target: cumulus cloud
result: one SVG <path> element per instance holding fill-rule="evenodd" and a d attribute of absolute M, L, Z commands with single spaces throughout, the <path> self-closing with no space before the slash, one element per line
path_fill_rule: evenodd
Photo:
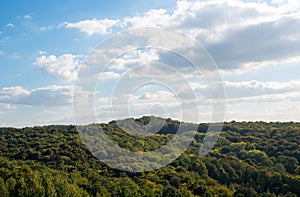
<path fill-rule="evenodd" d="M 161 9 L 155 10 L 156 9 L 151 9 L 151 10 L 143 14 L 143 15 L 131 17 L 127 17 L 123 19 L 123 25 L 129 25 L 135 28 L 140 27 L 162 26 L 168 26 L 172 21 L 171 22 L 171 17 L 167 12 L 165 9 Z"/>
<path fill-rule="evenodd" d="M 237 70 L 241 69 L 244 71 L 262 67 L 268 65 L 266 62 L 272 62 L 272 64 L 277 64 L 288 59 L 299 57 L 300 45 L 300 37 L 298 31 L 300 24 L 300 3 L 296 1 L 273 1 L 268 3 L 264 2 L 249 2 L 237 0 L 231 1 L 223 1 L 213 0 L 192 2 L 183 0 L 177 2 L 176 7 L 172 10 L 168 11 L 165 9 L 152 9 L 142 14 L 117 20 L 105 19 L 96 19 L 80 21 L 73 23 L 64 23 L 65 28 L 76 28 L 90 35 L 97 33 L 104 34 L 111 32 L 112 26 L 121 26 L 125 28 L 155 26 L 161 26 L 171 28 L 185 33 L 197 39 L 209 51 L 219 67 L 224 70 Z"/>
<path fill-rule="evenodd" d="M 100 34 L 106 34 L 111 33 L 112 29 L 112 27 L 117 25 L 119 24 L 119 20 L 105 19 L 96 20 L 98 19 L 92 19 L 90 20 L 85 20 L 73 23 L 66 22 L 59 25 L 60 26 L 62 26 L 66 28 L 73 28 L 78 29 L 82 32 L 89 34 L 87 35 Z"/>
<path fill-rule="evenodd" d="M 43 106 L 47 107 L 56 106 L 70 105 L 72 102 L 72 95 L 74 87 L 72 86 L 64 86 L 50 85 L 52 86 L 47 86 L 35 89 L 29 90 L 19 86 L 11 87 L 5 87 L 0 90 L 0 103 L 12 105 L 17 105 L 38 106 Z"/>
<path fill-rule="evenodd" d="M 116 58 L 110 67 L 110 69 L 123 70 L 127 69 L 131 66 L 136 65 L 141 65 L 152 62 L 160 60 L 157 50 L 153 49 L 150 50 L 135 50 L 125 54 L 123 56 Z"/>
<path fill-rule="evenodd" d="M 63 80 L 72 82 L 76 79 L 80 65 L 79 62 L 79 55 L 68 54 L 64 54 L 59 56 L 52 55 L 46 56 L 48 55 L 41 55 L 37 57 L 35 62 L 33 63 L 39 66 L 44 72 L 60 79 Z M 40 53 L 43 54 L 45 53 Z"/>
<path fill-rule="evenodd" d="M 300 19 L 285 18 L 274 22 L 264 23 L 246 27 L 238 31 L 231 31 L 224 40 L 217 43 L 207 45 L 207 49 L 212 55 L 220 68 L 226 70 L 243 68 L 249 70 L 255 69 L 267 65 L 266 63 L 278 64 L 289 61 L 291 59 L 299 59 L 300 41 L 298 30 L 300 23 Z"/>
<path fill-rule="evenodd" d="M 204 1 L 178 1 L 174 9 L 152 9 L 143 13 L 121 19 L 94 19 L 60 24 L 66 28 L 74 28 L 89 35 L 111 33 L 114 27 L 120 27 L 126 29 L 151 26 L 161 26 L 177 30 L 194 38 L 202 44 L 212 56 L 223 74 L 229 75 L 242 73 L 268 66 L 300 62 L 300 38 L 299 34 L 300 18 L 300 1 L 290 0 L 286 1 L 276 0 L 265 2 L 259 1 L 255 2 L 237 0 L 229 1 L 210 0 Z M 209 92 L 206 85 L 202 83 L 194 83 L 196 77 L 202 77 L 192 69 L 187 69 L 188 62 L 182 60 L 174 54 L 170 54 L 162 50 L 149 50 L 143 51 L 138 49 L 116 57 L 107 72 L 102 74 L 104 79 L 118 79 L 122 76 L 121 71 L 128 74 L 127 82 L 122 84 L 123 89 L 140 81 L 132 78 L 151 78 L 155 79 L 166 78 L 166 84 L 181 85 L 178 81 L 179 75 L 172 75 L 170 67 L 156 66 L 150 64 L 160 62 L 172 66 L 187 79 L 193 81 L 191 85 L 202 105 L 211 105 Z M 248 103 L 266 103 L 271 102 L 274 107 L 277 103 L 282 106 L 286 99 L 293 108 L 299 100 L 300 82 L 296 81 L 279 82 L 273 81 L 267 82 L 252 80 L 235 82 L 231 81 L 224 81 L 224 86 L 231 112 L 243 113 L 249 109 Z M 175 103 L 169 95 L 147 92 L 143 95 L 130 97 L 136 113 L 145 112 L 146 102 L 152 103 L 166 99 L 170 101 L 165 103 L 169 107 Z M 166 35 L 159 35 L 162 39 L 170 42 L 170 49 L 179 52 L 187 49 L 188 43 L 182 43 L 181 39 Z M 100 51 L 101 61 L 107 61 L 122 51 L 120 46 L 107 52 Z M 182 98 L 187 99 L 191 97 L 190 92 L 183 89 L 179 93 Z M 122 97 L 121 93 L 115 98 L 129 102 L 129 97 Z M 102 107 L 100 111 L 104 115 L 109 113 L 107 104 L 107 109 Z M 120 111 L 125 110 L 124 106 L 129 103 L 122 103 L 119 108 Z M 107 98 L 100 100 L 104 103 L 109 102 Z M 253 105 L 253 110 L 262 111 Z M 130 70 L 134 65 L 141 66 Z M 193 102 L 190 106 L 194 106 L 198 103 Z M 140 35 L 136 35 L 136 39 L 140 39 Z M 231 107 L 236 103 L 236 107 Z M 254 112 L 251 117 L 255 117 Z M 199 56 L 198 52 L 195 56 Z"/>
<path fill-rule="evenodd" d="M 296 3 L 294 8 L 292 3 L 288 4 L 286 3 L 275 6 L 270 4 L 238 1 L 200 1 L 194 2 L 178 1 L 177 6 L 174 11 L 170 14 L 164 11 L 156 12 L 154 11 L 148 12 L 141 16 L 134 17 L 131 24 L 133 26 L 141 24 L 134 21 L 147 21 L 153 18 L 159 17 L 163 19 L 155 25 L 170 27 L 188 34 L 196 38 L 209 51 L 219 67 L 225 70 L 232 70 L 245 69 L 249 70 L 266 65 L 266 61 L 272 61 L 273 65 L 291 58 L 295 58 L 299 57 L 300 43 L 298 28 L 300 24 L 299 11 L 299 3 Z M 256 61 L 256 67 L 244 66 Z"/>
<path fill-rule="evenodd" d="M 113 72 L 106 71 L 108 72 L 103 72 L 99 74 L 99 79 L 103 80 L 114 79 L 121 77 L 120 76 L 120 74 Z"/>

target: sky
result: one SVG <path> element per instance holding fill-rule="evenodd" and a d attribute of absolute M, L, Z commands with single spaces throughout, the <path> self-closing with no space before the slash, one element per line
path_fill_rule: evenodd
<path fill-rule="evenodd" d="M 83 91 L 78 81 L 91 54 L 107 39 L 116 38 L 117 33 L 139 28 L 158 27 L 181 34 L 201 45 L 213 60 L 218 69 L 226 97 L 224 121 L 300 121 L 300 2 L 296 0 L 270 0 L 266 1 L 234 0 L 227 1 L 213 0 L 189 1 L 156 0 L 142 1 L 135 0 L 121 1 L 84 1 L 74 0 L 45 2 L 34 0 L 27 1 L 1 1 L 0 13 L 0 127 L 12 126 L 17 127 L 54 124 L 77 124 L 76 120 L 85 118 L 84 109 L 75 109 L 78 113 L 74 113 L 74 91 L 80 89 L 80 102 L 93 102 L 95 113 L 99 122 L 106 122 L 116 118 L 137 117 L 144 115 L 155 115 L 189 121 L 194 121 L 195 114 L 200 122 L 207 122 L 211 121 L 213 107 L 210 88 L 203 76 L 196 75 L 184 59 L 172 52 L 188 44 L 173 36 L 165 37 L 173 46 L 168 50 L 149 47 L 132 50 L 115 57 L 106 72 L 97 71 L 98 81 L 94 88 L 94 92 Z M 129 94 L 120 90 L 118 83 L 122 89 L 130 84 L 131 76 L 138 76 L 139 78 L 150 79 L 168 78 L 163 83 L 136 84 L 134 91 Z M 198 113 L 182 113 L 182 102 L 189 102 L 191 110 L 197 107 Z M 134 36 L 119 44 L 121 49 L 128 47 L 125 43 L 136 41 Z M 185 80 L 174 80 L 172 68 L 176 68 L 177 74 Z M 195 95 L 197 102 L 190 102 L 191 95 Z M 192 91 L 185 91 L 185 81 Z M 126 84 L 121 81 L 128 76 Z"/>

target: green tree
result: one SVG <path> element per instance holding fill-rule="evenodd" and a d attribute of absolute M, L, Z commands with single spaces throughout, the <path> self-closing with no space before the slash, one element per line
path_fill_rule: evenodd
<path fill-rule="evenodd" d="M 5 183 L 4 184 L 4 180 L 0 177 L 0 192 L 1 196 L 5 197 L 9 197 L 9 191 Z"/>

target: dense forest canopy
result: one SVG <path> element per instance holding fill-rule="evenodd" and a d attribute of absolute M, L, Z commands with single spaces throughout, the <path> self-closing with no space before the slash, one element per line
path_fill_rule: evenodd
<path fill-rule="evenodd" d="M 281 123 L 277 122 L 237 122 L 233 121 L 224 124 L 223 131 L 213 149 L 204 157 L 199 157 L 198 152 L 209 124 L 200 124 L 194 139 L 189 147 L 180 157 L 170 164 L 162 168 L 153 171 L 136 173 L 120 171 L 109 167 L 93 156 L 81 141 L 75 126 L 71 125 L 58 125 L 30 127 L 20 129 L 14 128 L 0 128 L 0 193 L 2 197 L 11 196 L 300 196 L 300 123 L 292 122 Z M 157 134 L 146 137 L 135 137 L 123 131 L 113 121 L 108 124 L 94 124 L 87 126 L 91 128 L 103 127 L 110 138 L 121 147 L 134 151 L 148 151 L 157 149 L 173 138 L 178 125 L 182 124 L 187 129 L 195 125 L 167 119 L 164 125 Z M 135 120 L 142 125 L 149 121 L 148 116 Z"/>

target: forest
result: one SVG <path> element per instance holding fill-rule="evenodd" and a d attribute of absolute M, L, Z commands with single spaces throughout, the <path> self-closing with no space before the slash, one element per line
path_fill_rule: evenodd
<path fill-rule="evenodd" d="M 172 197 L 181 196 L 237 196 L 241 197 L 270 196 L 300 196 L 300 122 L 240 122 L 233 121 L 225 123 L 219 139 L 212 150 L 205 156 L 197 156 L 208 127 L 208 123 L 197 124 L 197 132 L 189 148 L 177 159 L 167 166 L 147 172 L 128 172 L 114 169 L 103 163 L 91 154 L 82 141 L 74 125 L 55 125 L 20 128 L 0 128 L 0 193 L 2 197 L 23 196 L 50 196 L 54 197 L 83 196 L 129 196 L 168 196 Z M 114 121 L 106 124 L 92 124 L 87 127 L 91 129 L 102 126 L 106 133 L 116 144 L 123 148 L 134 151 L 145 151 L 154 150 L 165 144 L 175 136 L 177 127 L 181 124 L 188 130 L 189 126 L 196 126 L 189 123 L 183 123 L 166 118 L 165 123 L 158 133 L 145 137 L 139 137 L 133 136 L 117 127 Z M 141 124 L 147 124 L 149 116 L 134 120 Z"/>

